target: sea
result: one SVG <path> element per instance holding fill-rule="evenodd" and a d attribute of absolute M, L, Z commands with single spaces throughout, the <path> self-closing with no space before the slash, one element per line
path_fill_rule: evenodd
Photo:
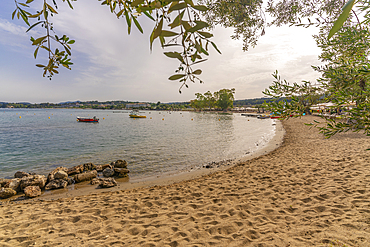
<path fill-rule="evenodd" d="M 266 145 L 275 135 L 275 120 L 267 119 L 248 118 L 238 113 L 231 114 L 219 113 L 209 113 L 182 111 L 141 111 L 147 118 L 130 118 L 128 110 L 97 110 L 75 109 L 13 109 L 0 109 L 0 178 L 12 178 L 17 171 L 33 172 L 46 175 L 56 167 L 63 166 L 67 168 L 86 163 L 101 164 L 106 164 L 119 159 L 128 161 L 129 178 L 143 178 L 162 174 L 199 168 L 209 163 L 240 158 L 256 151 Z M 77 122 L 77 117 L 94 117 L 100 118 L 99 123 L 91 123 Z"/>

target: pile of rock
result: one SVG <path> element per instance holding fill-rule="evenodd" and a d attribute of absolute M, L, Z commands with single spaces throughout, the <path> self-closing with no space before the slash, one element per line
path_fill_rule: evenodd
<path fill-rule="evenodd" d="M 76 166 L 71 168 L 59 167 L 54 170 L 46 177 L 43 175 L 39 175 L 32 173 L 28 173 L 19 171 L 14 174 L 14 179 L 0 179 L 0 198 L 8 198 L 15 195 L 19 192 L 24 192 L 25 195 L 30 198 L 40 196 L 42 190 L 50 190 L 64 188 L 68 185 L 75 183 L 92 180 L 91 184 L 99 184 L 99 187 L 106 188 L 116 186 L 117 184 L 113 177 L 127 177 L 129 172 L 127 168 L 127 162 L 124 160 L 118 160 L 110 164 L 100 165 L 95 165 L 91 163 Z M 102 174 L 105 178 L 98 178 L 98 172 Z"/>
<path fill-rule="evenodd" d="M 15 195 L 19 192 L 24 192 L 26 196 L 31 198 L 41 195 L 41 191 L 45 186 L 47 179 L 44 175 L 39 175 L 22 172 L 17 172 L 14 179 L 0 179 L 0 183 L 1 187 L 0 192 L 0 198 L 8 198 Z"/>
<path fill-rule="evenodd" d="M 112 176 L 121 177 L 127 177 L 129 172 L 129 171 L 127 168 L 127 162 L 124 160 L 118 160 L 114 162 L 111 162 L 111 164 L 105 167 L 102 172 L 104 177 L 114 177 Z"/>

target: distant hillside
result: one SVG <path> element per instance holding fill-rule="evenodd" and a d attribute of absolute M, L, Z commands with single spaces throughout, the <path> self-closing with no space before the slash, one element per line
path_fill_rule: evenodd
<path fill-rule="evenodd" d="M 76 101 L 69 101 L 57 103 L 61 105 L 64 104 L 71 104 L 76 103 L 80 103 L 82 102 L 78 100 Z"/>
<path fill-rule="evenodd" d="M 251 106 L 260 105 L 264 103 L 264 102 L 268 103 L 274 100 L 272 99 L 274 98 L 256 98 L 252 99 L 236 100 L 234 100 L 234 106 Z M 283 98 L 279 99 L 282 100 Z"/>

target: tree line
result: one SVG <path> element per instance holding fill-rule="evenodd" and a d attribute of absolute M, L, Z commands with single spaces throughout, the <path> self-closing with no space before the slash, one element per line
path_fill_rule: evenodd
<path fill-rule="evenodd" d="M 197 110 L 220 110 L 224 111 L 228 109 L 229 108 L 233 108 L 233 106 L 235 90 L 234 88 L 230 89 L 222 89 L 213 93 L 209 91 L 203 94 L 199 93 L 195 93 L 196 99 L 192 100 L 191 99 L 190 105 L 191 107 Z"/>

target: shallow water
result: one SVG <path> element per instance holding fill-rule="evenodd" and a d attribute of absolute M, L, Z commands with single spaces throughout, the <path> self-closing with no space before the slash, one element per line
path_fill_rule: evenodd
<path fill-rule="evenodd" d="M 30 171 L 42 174 L 46 174 L 56 167 L 61 166 L 70 167 L 85 163 L 104 164 L 119 159 L 124 159 L 129 163 L 130 177 L 141 177 L 154 175 L 159 173 L 183 170 L 203 165 L 209 162 L 241 157 L 265 145 L 275 134 L 274 120 L 249 118 L 244 117 L 239 114 L 228 115 L 220 114 L 185 112 L 168 112 L 148 111 L 142 112 L 148 117 L 144 119 L 135 119 L 129 118 L 129 111 L 92 110 L 68 109 L 1 109 L 0 114 L 0 177 L 12 177 L 16 171 Z M 83 123 L 75 121 L 77 116 L 84 117 L 91 117 L 96 116 L 100 119 L 99 123 Z"/>

